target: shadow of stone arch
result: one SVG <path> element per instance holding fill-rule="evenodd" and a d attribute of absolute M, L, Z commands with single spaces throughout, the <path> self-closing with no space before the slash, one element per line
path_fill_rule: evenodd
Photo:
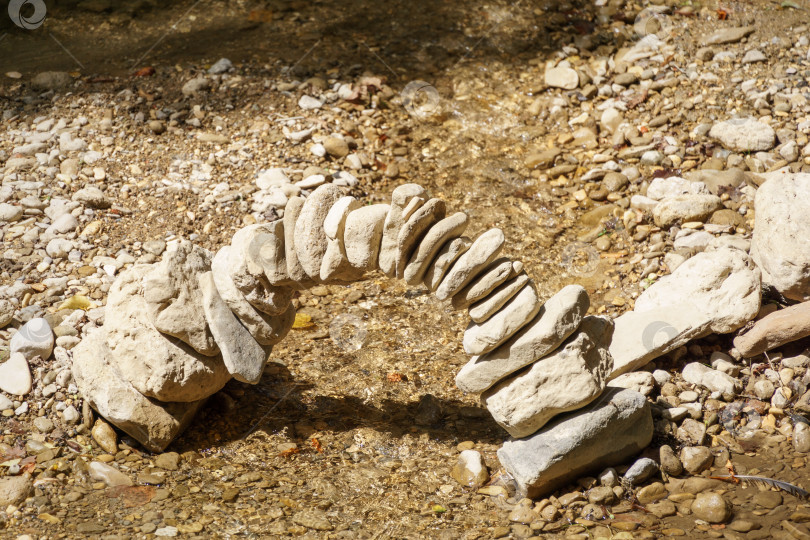
<path fill-rule="evenodd" d="M 430 394 L 422 394 L 418 400 L 403 401 L 392 399 L 382 399 L 379 406 L 365 402 L 357 396 L 341 396 L 307 395 L 316 385 L 312 382 L 296 380 L 286 367 L 272 363 L 260 383 L 254 386 L 232 381 L 223 390 L 211 397 L 195 418 L 193 425 L 177 438 L 168 449 L 175 452 L 197 451 L 257 436 L 261 438 L 283 432 L 289 439 L 297 442 L 301 448 L 310 448 L 310 438 L 320 430 L 338 434 L 365 427 L 397 438 L 407 433 L 417 436 L 425 433 L 433 440 L 458 442 L 470 439 L 500 445 L 507 433 L 493 421 L 486 409 L 457 401 L 438 398 Z"/>

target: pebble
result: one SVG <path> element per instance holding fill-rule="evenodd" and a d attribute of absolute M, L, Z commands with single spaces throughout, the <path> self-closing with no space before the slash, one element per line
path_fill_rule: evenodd
<path fill-rule="evenodd" d="M 349 144 L 342 138 L 334 136 L 329 136 L 324 139 L 322 143 L 325 149 L 327 154 L 333 157 L 342 158 L 348 155 L 349 151 Z"/>
<path fill-rule="evenodd" d="M 576 89 L 579 85 L 579 75 L 574 69 L 567 67 L 556 67 L 545 70 L 545 82 L 548 86 L 570 90 Z"/>
<path fill-rule="evenodd" d="M 189 97 L 194 95 L 201 91 L 209 89 L 211 84 L 210 80 L 205 77 L 201 76 L 192 79 L 186 82 L 182 87 L 182 91 L 183 95 Z"/>
<path fill-rule="evenodd" d="M 117 435 L 110 425 L 100 419 L 97 419 L 92 429 L 91 434 L 96 443 L 106 452 L 113 455 L 118 452 Z"/>
<path fill-rule="evenodd" d="M 641 458 L 634 462 L 624 475 L 624 479 L 631 485 L 637 485 L 643 483 L 657 473 L 659 469 L 658 464 L 653 460 L 649 458 Z"/>
<path fill-rule="evenodd" d="M 32 379 L 28 362 L 23 354 L 19 353 L 11 353 L 10 358 L 0 365 L 0 390 L 8 393 L 12 395 L 26 395 L 32 390 Z"/>
<path fill-rule="evenodd" d="M 727 149 L 738 152 L 753 152 L 770 150 L 775 144 L 776 140 L 775 131 L 770 126 L 752 118 L 735 118 L 723 122 L 719 122 L 712 127 L 709 133 L 711 137 L 716 139 Z"/>
<path fill-rule="evenodd" d="M 667 445 L 662 445 L 659 450 L 660 467 L 662 471 L 671 476 L 679 476 L 683 471 L 683 465 L 671 447 Z"/>
<path fill-rule="evenodd" d="M 304 110 L 314 110 L 322 108 L 323 103 L 319 100 L 315 98 L 308 95 L 302 95 L 298 102 L 299 107 Z"/>
<path fill-rule="evenodd" d="M 458 483 L 466 487 L 478 487 L 489 481 L 489 475 L 480 453 L 474 450 L 469 449 L 461 452 L 459 456 L 456 464 L 452 470 L 451 475 Z"/>
<path fill-rule="evenodd" d="M 810 425 L 799 422 L 794 426 L 793 437 L 793 445 L 796 452 L 806 453 L 810 451 Z"/>
<path fill-rule="evenodd" d="M 728 520 L 732 516 L 731 506 L 721 494 L 711 492 L 707 493 L 698 493 L 691 505 L 691 510 L 697 518 L 702 519 L 710 523 L 722 523 Z"/>
<path fill-rule="evenodd" d="M 104 463 L 97 461 L 93 461 L 88 466 L 88 471 L 91 478 L 105 484 L 110 487 L 123 486 L 132 486 L 133 482 L 128 476 L 117 469 Z"/>
<path fill-rule="evenodd" d="M 42 433 L 49 433 L 54 430 L 54 425 L 52 421 L 46 417 L 42 416 L 36 418 L 33 423 L 35 428 Z"/>
<path fill-rule="evenodd" d="M 703 446 L 686 446 L 680 450 L 680 460 L 683 465 L 683 469 L 690 474 L 698 474 L 703 471 L 708 469 L 714 463 L 714 457 L 709 449 Z"/>
<path fill-rule="evenodd" d="M 34 318 L 21 327 L 18 332 L 13 335 L 9 343 L 10 353 L 21 353 L 28 361 L 38 356 L 44 360 L 49 358 L 53 350 L 54 342 L 54 336 L 50 326 L 45 318 Z"/>

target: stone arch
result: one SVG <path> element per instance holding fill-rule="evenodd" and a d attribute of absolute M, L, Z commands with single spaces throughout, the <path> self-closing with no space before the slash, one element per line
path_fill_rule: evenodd
<path fill-rule="evenodd" d="M 423 285 L 440 300 L 448 300 L 455 309 L 467 309 L 471 319 L 464 333 L 463 348 L 472 358 L 457 375 L 456 382 L 462 391 L 480 393 L 493 418 L 515 438 L 525 437 L 545 426 L 554 415 L 583 407 L 601 395 L 614 364 L 607 349 L 614 325 L 609 318 L 585 316 L 590 303 L 584 288 L 571 284 L 543 303 L 521 262 L 500 256 L 505 242 L 502 230 L 493 227 L 473 239 L 464 236 L 468 219 L 462 211 L 447 215 L 445 201 L 431 197 L 417 184 L 404 184 L 393 190 L 391 204 L 363 205 L 334 185 L 325 183 L 305 198 L 295 197 L 289 200 L 282 220 L 247 226 L 235 233 L 230 244 L 213 253 L 186 241 L 178 242 L 158 263 L 134 266 L 121 273 L 111 288 L 103 326 L 83 340 L 73 351 L 73 374 L 83 395 L 101 415 L 153 451 L 162 451 L 189 423 L 206 398 L 221 389 L 230 378 L 257 384 L 270 351 L 291 329 L 295 314 L 291 292 L 321 284 L 353 282 L 374 269 L 412 285 Z"/>

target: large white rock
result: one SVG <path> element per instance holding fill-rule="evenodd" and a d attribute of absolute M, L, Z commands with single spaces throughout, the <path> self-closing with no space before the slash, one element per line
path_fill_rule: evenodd
<path fill-rule="evenodd" d="M 222 388 L 231 377 L 224 365 L 221 356 L 208 356 L 200 354 L 179 339 L 164 335 L 155 328 L 147 314 L 148 306 L 142 295 L 142 279 L 151 269 L 151 265 L 136 265 L 121 273 L 110 289 L 105 315 L 104 328 L 107 334 L 107 344 L 109 348 L 109 360 L 123 377 L 145 396 L 168 402 L 191 402 L 206 398 Z M 202 304 L 198 306 L 202 313 Z"/>
<path fill-rule="evenodd" d="M 208 251 L 188 241 L 182 241 L 166 252 L 160 262 L 150 267 L 143 280 L 143 297 L 150 320 L 156 329 L 163 333 L 180 339 L 202 354 L 209 356 L 217 355 L 219 350 L 213 336 L 209 331 L 200 301 L 201 297 L 197 280 L 197 276 L 210 270 L 211 256 Z"/>
<path fill-rule="evenodd" d="M 620 464 L 640 452 L 651 442 L 653 434 L 653 422 L 650 408 L 644 396 L 631 390 L 611 388 L 606 388 L 601 396 L 585 408 L 558 417 L 533 436 L 523 439 L 506 441 L 498 453 L 498 458 L 508 473 L 517 481 L 520 495 L 535 498 L 548 494 L 570 481 L 598 472 L 608 467 Z"/>
<path fill-rule="evenodd" d="M 463 338 L 463 345 L 465 352 L 469 355 L 481 355 L 493 350 L 499 345 L 511 337 L 524 326 L 529 323 L 540 310 L 541 305 L 533 284 L 529 283 L 508 302 L 495 314 L 483 323 L 470 323 L 465 331 Z"/>
<path fill-rule="evenodd" d="M 615 326 L 609 349 L 614 361 L 614 366 L 610 379 L 639 369 L 651 361 L 695 339 L 710 334 L 711 319 L 704 311 L 689 301 L 640 312 L 636 311 L 626 312 L 614 320 Z"/>
<path fill-rule="evenodd" d="M 752 118 L 735 118 L 725 121 L 719 122 L 712 126 L 709 136 L 718 140 L 726 148 L 733 151 L 746 152 L 767 151 L 774 147 L 776 142 L 775 131 L 769 125 Z"/>
<path fill-rule="evenodd" d="M 459 372 L 456 377 L 456 384 L 462 391 L 474 393 L 483 392 L 505 377 L 540 359 L 559 347 L 579 326 L 589 307 L 589 299 L 585 289 L 578 285 L 568 285 L 544 303 L 535 319 L 510 340 L 488 354 L 472 358 Z"/>
<path fill-rule="evenodd" d="M 324 184 L 311 193 L 305 201 L 295 224 L 295 249 L 299 263 L 309 277 L 316 281 L 319 280 L 321 264 L 328 245 L 328 241 L 323 225 L 330 208 L 342 197 L 341 189 L 332 184 Z"/>
<path fill-rule="evenodd" d="M 137 440 L 149 450 L 155 452 L 162 452 L 169 444 L 190 422 L 205 400 L 189 402 L 164 402 L 147 398 L 121 377 L 119 368 L 112 360 L 112 356 L 105 342 L 106 331 L 102 328 L 85 337 L 72 351 L 73 356 L 72 373 L 81 394 L 100 415 Z"/>
<path fill-rule="evenodd" d="M 501 382 L 481 395 L 495 421 L 515 438 L 525 437 L 537 431 L 556 415 L 581 408 L 597 398 L 603 390 L 613 366 L 613 361 L 607 348 L 613 331 L 613 323 L 610 319 L 592 316 L 584 318 L 578 330 L 554 353 L 536 362 L 528 370 Z"/>
<path fill-rule="evenodd" d="M 9 343 L 9 349 L 11 354 L 20 353 L 28 360 L 39 357 L 43 360 L 47 360 L 50 356 L 53 350 L 54 342 L 54 335 L 46 319 L 42 318 L 34 318 L 29 321 L 20 328 L 12 337 Z"/>
<path fill-rule="evenodd" d="M 212 261 L 212 272 L 214 281 L 221 298 L 249 331 L 256 341 L 263 345 L 272 345 L 280 341 L 287 333 L 293 324 L 295 310 L 291 303 L 285 312 L 279 315 L 268 315 L 257 310 L 250 304 L 236 287 L 229 275 L 228 268 L 231 246 L 225 246 L 217 252 Z"/>
<path fill-rule="evenodd" d="M 810 214 L 810 174 L 767 173 L 762 175 L 767 179 L 756 192 L 755 201 L 755 222 L 751 250 L 751 254 L 762 272 L 762 281 L 774 287 L 787 298 L 802 301 L 810 300 L 810 222 L 807 218 Z"/>
<path fill-rule="evenodd" d="M 0 364 L 0 390 L 12 395 L 19 396 L 28 394 L 32 388 L 32 379 L 28 362 L 23 354 L 18 352 L 13 352 L 6 361 Z"/>
<path fill-rule="evenodd" d="M 377 204 L 362 207 L 353 211 L 347 216 L 344 231 L 344 244 L 347 258 L 352 267 L 362 273 L 373 271 L 377 266 L 383 231 L 384 222 L 390 210 L 390 204 Z"/>
<path fill-rule="evenodd" d="M 637 300 L 633 311 L 624 314 L 617 318 L 610 351 L 614 359 L 614 368 L 610 378 L 638 369 L 652 360 L 685 344 L 689 341 L 714 333 L 729 333 L 741 327 L 756 316 L 760 309 L 761 295 L 760 271 L 744 251 L 729 247 L 723 247 L 714 251 L 697 254 L 682 264 L 671 274 L 660 279 L 643 293 Z"/>
<path fill-rule="evenodd" d="M 211 331 L 219 345 L 225 366 L 230 374 L 239 381 L 255 385 L 261 377 L 268 353 L 252 336 L 248 330 L 243 326 L 221 298 L 216 288 L 211 272 L 207 272 L 198 276 L 202 307 Z"/>
<path fill-rule="evenodd" d="M 405 184 L 398 187 L 393 191 L 390 209 L 384 223 L 379 259 L 379 268 L 386 276 L 393 277 L 396 271 L 397 241 L 400 230 L 414 212 L 428 199 L 423 187 L 416 184 Z"/>
<path fill-rule="evenodd" d="M 697 254 L 686 261 L 671 274 L 660 279 L 640 295 L 635 304 L 634 311 L 641 312 L 678 305 L 688 301 L 704 311 L 710 320 L 708 328 L 713 333 L 728 333 L 738 329 L 754 318 L 759 313 L 761 298 L 761 273 L 751 258 L 744 251 L 726 247 L 714 251 Z"/>

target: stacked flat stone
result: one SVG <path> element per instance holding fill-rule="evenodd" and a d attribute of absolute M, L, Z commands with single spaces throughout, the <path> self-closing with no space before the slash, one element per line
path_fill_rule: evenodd
<path fill-rule="evenodd" d="M 185 240 L 175 245 L 158 264 L 134 266 L 121 274 L 110 290 L 104 325 L 74 349 L 74 374 L 81 391 L 100 414 L 153 450 L 162 450 L 182 430 L 205 399 L 222 388 L 231 377 L 253 385 L 259 381 L 271 347 L 285 336 L 294 322 L 293 292 L 318 284 L 352 282 L 375 270 L 426 288 L 458 309 L 468 309 L 471 321 L 463 335 L 464 350 L 473 357 L 455 379 L 463 391 L 480 393 L 497 422 L 516 438 L 534 433 L 555 415 L 587 405 L 601 393 L 614 363 L 607 349 L 613 329 L 610 319 L 584 316 L 589 306 L 588 296 L 580 286 L 568 286 L 543 304 L 521 263 L 500 256 L 504 243 L 503 231 L 492 227 L 473 240 L 464 235 L 468 217 L 462 212 L 447 215 L 444 201 L 429 197 L 421 185 L 407 184 L 394 189 L 391 204 L 363 205 L 334 185 L 325 183 L 305 198 L 291 197 L 281 220 L 248 226 L 236 232 L 231 243 L 214 254 Z"/>

